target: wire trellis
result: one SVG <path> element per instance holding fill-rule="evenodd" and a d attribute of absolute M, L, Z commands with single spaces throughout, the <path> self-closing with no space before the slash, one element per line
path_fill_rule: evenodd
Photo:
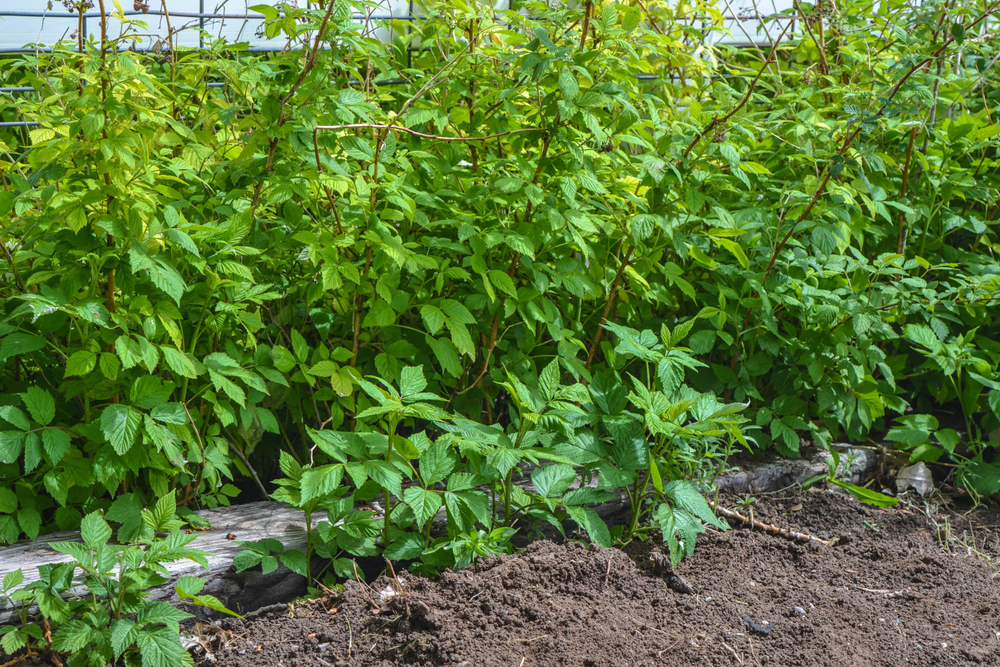
<path fill-rule="evenodd" d="M 154 10 L 122 12 L 125 17 L 134 17 L 170 19 L 190 19 L 189 23 L 174 30 L 167 34 L 171 44 L 174 37 L 182 31 L 198 26 L 198 49 L 205 49 L 206 21 L 244 21 L 264 21 L 265 15 L 257 13 L 233 13 L 205 11 L 205 0 L 199 0 L 199 11 L 194 12 Z M 88 35 L 88 22 L 93 20 L 101 21 L 101 13 L 92 11 L 77 13 L 65 11 L 44 12 L 6 9 L 0 8 L 0 20 L 8 17 L 13 18 L 57 19 L 72 19 L 79 22 L 82 40 Z M 383 13 L 373 14 L 354 13 L 353 18 L 367 23 L 400 21 L 408 24 L 405 29 L 409 34 L 413 29 L 412 24 L 423 18 L 416 14 L 414 0 L 408 0 L 406 14 Z M 52 48 L 31 45 L 22 47 L 0 47 L 0 56 L 37 53 L 52 53 Z M 752 16 L 736 15 L 729 0 L 722 0 L 731 14 L 723 14 L 723 20 L 740 23 L 749 20 L 761 21 L 761 15 L 755 11 Z M 251 46 L 240 51 L 246 53 L 277 53 L 287 51 L 289 47 L 261 46 Z M 0 86 L 0 94 L 33 93 L 37 90 L 30 86 Z M 0 128 L 36 127 L 40 124 L 36 121 L 0 121 Z M 406 79 L 387 79 L 371 82 L 377 86 L 397 85 L 407 83 Z M 752 40 L 748 32 L 743 30 L 749 44 L 731 46 L 756 47 L 771 43 L 766 40 Z M 412 52 L 424 50 L 417 47 L 407 47 L 407 66 L 412 68 Z M 142 52 L 156 51 L 154 46 L 138 47 L 134 45 L 127 50 Z M 656 75 L 635 75 L 638 80 L 653 81 L 662 78 Z M 790 16 L 770 16 L 768 20 L 793 20 L 793 33 L 795 18 Z M 209 82 L 207 87 L 224 87 L 225 83 Z M 725 78 L 741 78 L 745 75 L 721 75 Z M 508 10 L 513 11 L 513 0 L 508 0 Z M 351 80 L 350 85 L 357 85 L 361 82 Z"/>

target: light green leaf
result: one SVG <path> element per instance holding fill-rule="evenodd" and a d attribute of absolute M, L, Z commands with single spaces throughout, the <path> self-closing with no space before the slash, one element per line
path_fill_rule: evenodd
<path fill-rule="evenodd" d="M 85 544 L 92 549 L 96 549 L 107 544 L 112 535 L 112 530 L 99 511 L 88 513 L 82 520 L 81 525 L 81 536 Z"/>
<path fill-rule="evenodd" d="M 142 419 L 141 413 L 123 405 L 115 404 L 104 409 L 100 420 L 102 432 L 109 441 L 118 455 L 124 455 L 133 445 L 141 427 Z"/>
<path fill-rule="evenodd" d="M 399 387 L 401 396 L 405 397 L 422 392 L 427 387 L 427 382 L 424 376 L 422 365 L 414 367 L 405 367 L 401 370 Z"/>
<path fill-rule="evenodd" d="M 418 528 L 422 529 L 428 520 L 432 518 L 443 505 L 443 501 L 441 497 L 438 493 L 418 487 L 408 487 L 404 493 L 404 502 L 413 510 L 416 520 Z"/>
<path fill-rule="evenodd" d="M 97 357 L 96 353 L 88 350 L 78 350 L 67 359 L 64 377 L 79 376 L 86 375 L 92 371 L 96 365 Z"/>
<path fill-rule="evenodd" d="M 138 637 L 136 641 L 140 652 L 143 667 L 179 667 L 183 664 L 185 653 L 177 634 L 167 627 L 155 627 L 146 629 Z"/>

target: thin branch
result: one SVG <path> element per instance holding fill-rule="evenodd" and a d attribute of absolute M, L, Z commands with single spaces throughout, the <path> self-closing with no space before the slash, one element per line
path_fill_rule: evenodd
<path fill-rule="evenodd" d="M 796 10 L 802 18 L 802 22 L 806 29 L 810 37 L 816 45 L 820 55 L 822 71 L 825 76 L 829 73 L 829 67 L 826 56 L 825 49 L 821 47 L 821 43 L 815 36 L 809 23 L 808 18 L 804 12 L 798 0 L 794 0 L 794 5 Z"/>
<path fill-rule="evenodd" d="M 355 129 L 376 129 L 386 131 L 401 131 L 417 137 L 447 142 L 482 142 L 516 134 L 547 131 L 543 128 L 523 128 L 495 134 L 469 137 L 455 137 L 434 135 L 421 132 L 402 126 L 391 124 L 386 125 L 382 124 L 358 123 L 354 124 L 334 125 L 321 125 L 314 127 L 313 132 L 314 153 L 318 170 L 322 171 L 319 157 L 318 134 L 319 130 L 328 131 Z M 380 140 L 387 136 L 382 134 Z"/>
<path fill-rule="evenodd" d="M 736 114 L 747 103 L 763 73 L 771 63 L 777 48 L 783 38 L 792 25 L 793 21 L 788 21 L 785 28 L 774 43 L 768 57 L 751 82 L 745 94 L 738 104 L 728 113 L 721 118 L 714 117 L 690 143 L 684 151 L 680 160 L 686 159 L 694 147 L 706 136 L 718 126 L 726 122 Z"/>
<path fill-rule="evenodd" d="M 629 265 L 631 255 L 634 249 L 634 245 L 630 245 L 625 254 L 618 269 L 609 291 L 609 296 L 604 308 L 597 332 L 588 352 L 588 356 L 585 368 L 588 372 L 592 364 L 601 339 L 604 327 L 603 325 L 608 322 L 608 317 L 612 306 L 616 296 L 619 283 L 624 272 Z"/>
<path fill-rule="evenodd" d="M 902 181 L 900 193 L 900 201 L 904 200 L 907 194 L 908 182 L 915 137 L 919 126 L 914 126 L 911 130 L 904 168 L 902 175 Z M 905 250 L 908 231 L 904 224 L 905 220 L 905 215 L 903 211 L 899 211 L 898 216 L 897 254 L 903 254 Z"/>
<path fill-rule="evenodd" d="M 24 293 L 27 291 L 26 286 L 17 268 L 11 253 L 1 236 L 0 239 L 0 246 L 9 263 L 16 283 L 20 292 Z"/>

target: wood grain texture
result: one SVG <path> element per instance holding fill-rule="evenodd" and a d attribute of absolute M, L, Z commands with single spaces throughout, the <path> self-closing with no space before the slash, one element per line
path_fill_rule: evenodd
<path fill-rule="evenodd" d="M 280 601 L 285 601 L 305 592 L 305 580 L 283 567 L 269 575 L 262 575 L 259 568 L 239 574 L 235 573 L 232 563 L 234 555 L 243 548 L 236 545 L 236 540 L 278 539 L 288 548 L 305 549 L 305 523 L 302 513 L 275 502 L 254 502 L 247 504 L 197 512 L 211 523 L 211 529 L 201 533 L 191 545 L 210 554 L 208 572 L 195 562 L 183 561 L 165 564 L 172 578 L 168 583 L 153 590 L 151 598 L 161 600 L 176 600 L 173 587 L 177 577 L 189 575 L 202 577 L 208 583 L 202 593 L 215 595 L 232 610 L 249 610 Z M 37 566 L 70 561 L 69 557 L 50 548 L 48 543 L 80 540 L 80 531 L 64 531 L 43 536 L 37 541 L 23 541 L 0 548 L 0 579 L 8 572 L 21 568 L 25 577 L 25 585 L 38 579 Z M 17 618 L 7 600 L 0 600 L 0 626 Z M 231 534 L 237 537 L 233 540 L 226 538 Z"/>

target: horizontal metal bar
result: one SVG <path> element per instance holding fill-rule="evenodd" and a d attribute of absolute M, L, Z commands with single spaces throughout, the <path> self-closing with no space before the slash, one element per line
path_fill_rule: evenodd
<path fill-rule="evenodd" d="M 40 123 L 33 121 L 6 121 L 4 122 L 0 122 L 0 128 L 9 127 L 13 128 L 18 127 L 27 127 L 36 126 Z"/>
<path fill-rule="evenodd" d="M 189 12 L 169 12 L 169 18 L 187 18 L 237 20 L 263 20 L 267 18 L 262 14 L 224 14 Z M 80 15 L 76 13 L 56 12 L 34 12 L 13 10 L 0 10 L 0 17 L 44 18 L 49 19 L 79 19 Z M 369 17 L 362 13 L 353 13 L 352 18 L 369 18 L 375 20 L 417 20 L 416 16 L 405 15 L 380 14 Z M 140 11 L 126 11 L 123 16 L 130 17 L 168 17 L 168 15 L 160 11 L 151 11 L 144 13 Z M 87 12 L 82 15 L 84 19 L 100 20 L 100 13 Z"/>

